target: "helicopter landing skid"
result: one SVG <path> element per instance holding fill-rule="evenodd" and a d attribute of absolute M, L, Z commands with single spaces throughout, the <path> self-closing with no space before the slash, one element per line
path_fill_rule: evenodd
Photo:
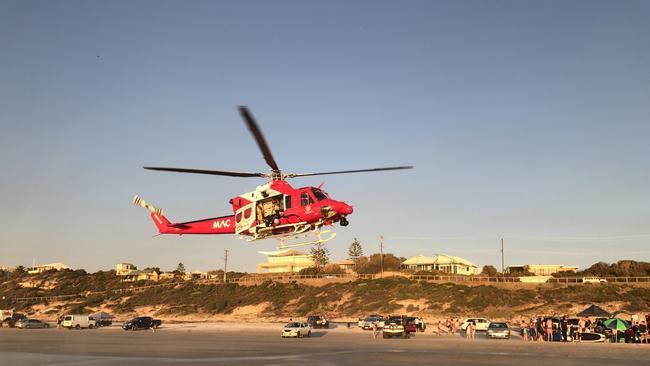
<path fill-rule="evenodd" d="M 283 249 L 301 246 L 314 245 L 324 243 L 329 241 L 336 237 L 336 233 L 329 230 L 320 230 L 312 232 L 303 235 L 299 235 L 289 238 L 277 238 L 280 244 L 277 249 Z M 315 237 L 314 240 L 307 241 L 303 242 L 291 243 L 292 242 L 287 243 L 287 241 L 291 241 L 297 239 L 307 239 L 311 237 Z"/>

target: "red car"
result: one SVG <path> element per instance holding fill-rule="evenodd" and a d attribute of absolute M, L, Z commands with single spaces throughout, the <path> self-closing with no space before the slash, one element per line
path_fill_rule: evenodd
<path fill-rule="evenodd" d="M 410 333 L 416 333 L 417 331 L 417 326 L 415 322 L 415 318 L 410 317 L 406 317 L 408 318 L 405 318 L 404 326 L 405 332 Z"/>

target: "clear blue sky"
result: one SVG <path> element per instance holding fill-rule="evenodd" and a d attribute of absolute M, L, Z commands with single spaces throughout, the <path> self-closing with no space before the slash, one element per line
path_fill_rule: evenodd
<path fill-rule="evenodd" d="M 134 193 L 164 208 L 170 220 L 183 221 L 230 213 L 228 199 L 252 189 L 263 180 L 147 172 L 143 164 L 263 172 L 267 167 L 237 112 L 236 105 L 249 104 L 284 171 L 308 172 L 412 164 L 412 171 L 302 178 L 291 181 L 297 186 L 321 184 L 334 197 L 356 205 L 349 228 L 336 227 L 339 236 L 328 244 L 335 260 L 343 258 L 353 237 L 359 238 L 367 254 L 378 250 L 378 234 L 386 235 L 386 250 L 405 256 L 444 252 L 484 264 L 500 265 L 499 237 L 506 236 L 506 263 L 557 263 L 584 266 L 600 260 L 650 259 L 650 21 L 649 1 L 326 1 L 188 1 L 0 1 L 0 229 L 1 264 L 12 265 L 59 261 L 90 270 L 107 269 L 122 261 L 170 270 L 181 260 L 189 270 L 221 268 L 223 249 L 230 249 L 233 269 L 253 271 L 263 258 L 257 251 L 275 249 L 275 241 L 247 243 L 232 236 L 151 236 L 156 232 L 146 212 L 129 203 Z"/>

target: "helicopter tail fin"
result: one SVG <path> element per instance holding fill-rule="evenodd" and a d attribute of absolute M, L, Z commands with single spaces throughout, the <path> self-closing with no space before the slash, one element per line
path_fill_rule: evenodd
<path fill-rule="evenodd" d="M 164 211 L 160 208 L 146 203 L 142 198 L 135 194 L 132 201 L 136 206 L 139 206 L 149 210 L 151 214 L 152 219 L 157 228 L 160 233 L 167 231 L 172 224 L 164 215 Z"/>

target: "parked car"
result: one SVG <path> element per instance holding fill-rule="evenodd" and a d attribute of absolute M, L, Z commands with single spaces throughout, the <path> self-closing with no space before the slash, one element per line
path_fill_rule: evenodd
<path fill-rule="evenodd" d="M 24 314 L 18 313 L 13 312 L 13 310 L 0 310 L 0 318 L 2 322 L 0 325 L 3 326 L 7 326 L 11 328 L 15 326 L 15 324 L 22 320 L 27 318 Z"/>
<path fill-rule="evenodd" d="M 48 328 L 50 327 L 49 323 L 41 321 L 42 320 L 32 319 L 23 319 L 14 325 L 18 328 L 23 329 L 33 329 L 44 328 Z"/>
<path fill-rule="evenodd" d="M 70 329 L 74 328 L 77 329 L 86 328 L 93 329 L 96 325 L 95 320 L 91 318 L 87 315 L 76 314 L 74 315 L 65 315 L 63 319 L 62 326 Z"/>
<path fill-rule="evenodd" d="M 310 315 L 307 320 L 307 322 L 313 329 L 322 328 L 329 328 L 329 320 L 323 316 L 317 315 Z"/>
<path fill-rule="evenodd" d="M 384 318 L 381 316 L 376 315 L 372 315 L 359 322 L 359 327 L 365 330 L 369 330 L 373 328 L 372 327 L 373 323 L 377 325 L 378 328 L 380 329 L 384 327 Z"/>
<path fill-rule="evenodd" d="M 128 330 L 149 329 L 155 329 L 161 326 L 162 322 L 161 320 L 155 319 L 151 317 L 146 316 L 144 317 L 137 317 L 123 323 L 122 327 L 124 330 Z"/>
<path fill-rule="evenodd" d="M 466 318 L 461 325 L 461 330 L 466 331 L 468 326 L 471 322 L 474 322 L 476 326 L 476 330 L 479 331 L 485 331 L 487 330 L 490 323 L 491 322 L 487 319 L 483 318 Z"/>
<path fill-rule="evenodd" d="M 607 280 L 603 278 L 597 277 L 583 277 L 582 280 L 583 283 L 607 283 Z"/>
<path fill-rule="evenodd" d="M 487 330 L 486 335 L 488 339 L 493 338 L 497 338 L 510 339 L 510 329 L 507 323 L 503 322 L 493 322 L 489 324 Z"/>
<path fill-rule="evenodd" d="M 99 327 L 111 326 L 112 324 L 113 316 L 105 312 L 101 311 L 90 315 L 90 317 L 96 321 L 96 326 Z"/>
<path fill-rule="evenodd" d="M 409 333 L 405 327 L 405 317 L 399 316 L 391 316 L 386 321 L 382 331 L 382 338 L 391 338 L 396 337 L 409 338 Z"/>
<path fill-rule="evenodd" d="M 408 323 L 412 323 L 415 324 L 416 328 L 416 330 L 420 332 L 424 332 L 426 329 L 426 324 L 424 320 L 422 318 L 418 317 L 408 317 L 407 319 Z"/>
<path fill-rule="evenodd" d="M 290 322 L 284 326 L 282 333 L 282 338 L 291 337 L 301 338 L 304 337 L 311 337 L 311 328 L 309 324 L 305 322 Z"/>

